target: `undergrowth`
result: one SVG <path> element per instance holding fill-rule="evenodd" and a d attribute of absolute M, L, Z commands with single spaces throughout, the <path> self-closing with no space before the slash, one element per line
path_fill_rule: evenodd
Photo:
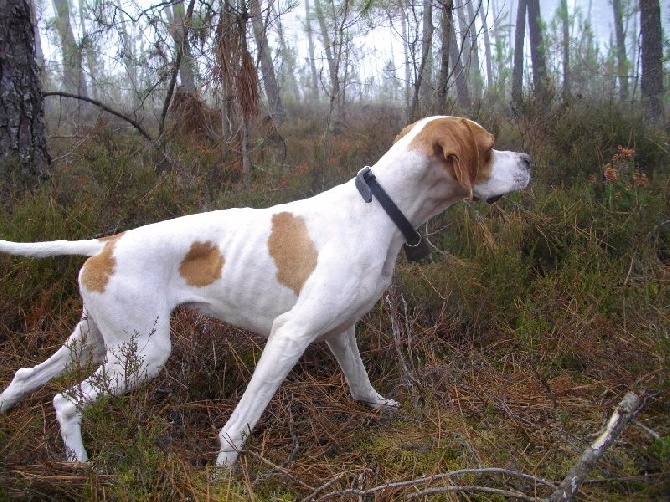
<path fill-rule="evenodd" d="M 520 117 L 477 117 L 483 124 L 497 131 L 501 148 L 528 151 L 537 161 L 531 187 L 491 205 L 466 201 L 434 219 L 425 228 L 433 249 L 432 263 L 413 264 L 400 257 L 392 288 L 359 325 L 357 338 L 374 386 L 403 404 L 400 411 L 379 413 L 351 401 L 340 369 L 323 345 L 311 346 L 265 411 L 232 475 L 213 472 L 218 432 L 241 396 L 263 347 L 263 339 L 181 308 L 173 315 L 173 355 L 159 377 L 132 394 L 103 400 L 86 409 L 83 431 L 91 462 L 86 467 L 66 464 L 50 398 L 78 379 L 75 371 L 49 384 L 0 417 L 0 500 L 297 500 L 324 497 L 356 499 L 351 490 L 372 490 L 376 500 L 397 500 L 429 485 L 385 485 L 464 468 L 503 467 L 559 482 L 628 389 L 644 395 L 644 409 L 605 456 L 580 491 L 582 500 L 660 500 L 670 492 L 670 407 L 668 377 L 670 361 L 670 157 L 667 132 L 645 126 L 636 115 L 618 108 L 584 106 L 540 112 L 532 108 Z M 52 144 L 56 164 L 51 179 L 28 191 L 10 185 L 0 209 L 0 237 L 18 241 L 99 236 L 187 213 L 234 206 L 263 207 L 309 195 L 352 177 L 361 166 L 374 164 L 403 126 L 394 110 L 375 109 L 355 117 L 347 131 L 325 135 L 322 123 L 297 117 L 279 130 L 287 146 L 286 155 L 278 155 L 273 145 L 259 141 L 253 152 L 257 168 L 250 189 L 241 188 L 233 144 L 227 149 L 183 137 L 169 148 L 174 164 L 157 172 L 155 154 L 138 139 L 96 127 L 79 145 Z M 75 278 L 82 260 L 71 258 L 32 260 L 4 256 L 0 258 L 0 383 L 8 384 L 17 368 L 36 365 L 56 350 L 76 323 L 80 307 Z M 547 487 L 510 477 L 469 474 L 450 482 L 518 490 L 532 496 L 548 496 Z"/>

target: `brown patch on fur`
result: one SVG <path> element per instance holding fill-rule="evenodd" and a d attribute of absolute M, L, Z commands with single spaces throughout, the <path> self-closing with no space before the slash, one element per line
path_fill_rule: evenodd
<path fill-rule="evenodd" d="M 114 273 L 116 265 L 116 260 L 113 255 L 114 248 L 118 240 L 122 237 L 123 233 L 109 236 L 97 239 L 106 243 L 102 251 L 98 254 L 89 258 L 84 264 L 81 270 L 81 283 L 87 290 L 103 293 L 109 280 Z"/>
<path fill-rule="evenodd" d="M 494 137 L 479 125 L 467 119 L 456 117 L 445 117 L 428 122 L 423 128 L 412 140 L 409 145 L 409 150 L 416 150 L 428 156 L 434 156 L 444 160 L 444 166 L 471 195 L 473 183 L 483 181 L 490 177 L 490 151 L 494 143 Z M 401 136 L 407 133 L 404 129 Z"/>
<path fill-rule="evenodd" d="M 192 245 L 182 261 L 179 267 L 180 274 L 186 281 L 188 285 L 199 287 L 207 286 L 220 278 L 222 269 L 225 263 L 225 260 L 218 247 L 210 241 L 202 242 L 196 241 L 191 244 Z"/>
<path fill-rule="evenodd" d="M 304 284 L 316 267 L 318 254 L 313 242 L 310 237 L 307 227 L 303 218 L 287 212 L 282 212 L 272 216 L 272 231 L 268 240 L 268 249 L 277 267 L 277 281 L 291 289 L 298 295 Z"/>

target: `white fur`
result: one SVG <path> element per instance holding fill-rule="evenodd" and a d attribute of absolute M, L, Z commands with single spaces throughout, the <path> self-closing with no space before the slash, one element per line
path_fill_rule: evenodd
<path fill-rule="evenodd" d="M 80 273 L 80 288 L 84 306 L 82 319 L 66 343 L 49 359 L 35 367 L 18 369 L 12 382 L 0 396 L 0 411 L 5 411 L 24 396 L 63 372 L 72 359 L 72 350 L 100 365 L 96 374 L 53 400 L 69 460 L 87 461 L 81 435 L 81 408 L 108 391 L 118 395 L 157 375 L 170 354 L 170 313 L 176 306 L 186 304 L 235 325 L 268 336 L 268 341 L 245 393 L 220 433 L 221 448 L 216 464 L 232 466 L 248 432 L 253 428 L 278 387 L 309 344 L 319 339 L 326 342 L 342 368 L 353 398 L 377 408 L 399 406 L 396 401 L 382 397 L 371 385 L 356 345 L 354 330 L 355 322 L 373 306 L 388 286 L 404 238 L 376 200 L 366 205 L 351 180 L 309 199 L 263 209 L 233 209 L 186 216 L 137 228 L 123 234 L 113 246 L 114 270 L 102 291 L 89 289 Z M 409 148 L 411 142 L 434 117 L 420 121 L 371 168 L 378 180 L 415 227 L 467 196 L 466 192 L 444 168 L 444 158 L 428 156 Z M 285 212 L 304 222 L 319 259 L 298 293 L 280 281 L 268 245 L 274 215 Z M 494 151 L 491 178 L 473 186 L 473 196 L 484 199 L 526 187 L 529 180 L 529 157 L 524 154 Z M 193 242 L 214 242 L 225 260 L 220 277 L 206 286 L 190 286 L 177 270 Z M 66 254 L 96 256 L 103 250 L 106 240 L 23 243 L 0 241 L 0 252 L 37 257 Z M 124 374 L 124 348 L 132 339 L 137 345 L 137 358 L 143 364 L 135 379 Z M 101 374 L 109 382 L 104 388 L 99 385 Z"/>

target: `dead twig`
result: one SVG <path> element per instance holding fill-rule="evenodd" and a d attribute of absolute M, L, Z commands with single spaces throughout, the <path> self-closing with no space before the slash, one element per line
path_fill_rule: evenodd
<path fill-rule="evenodd" d="M 580 458 L 548 500 L 552 502 L 571 500 L 588 474 L 607 449 L 621 433 L 627 424 L 635 415 L 641 406 L 640 397 L 636 394 L 630 391 L 623 398 L 610 418 L 602 433 L 598 437 L 582 454 Z"/>
<path fill-rule="evenodd" d="M 411 480 L 392 482 L 366 489 L 352 488 L 329 492 L 316 499 L 314 497 L 342 477 L 342 473 L 315 490 L 308 496 L 301 501 L 303 502 L 314 500 L 320 501 L 347 496 L 368 496 L 389 490 L 412 487 L 423 484 L 430 483 L 465 475 L 500 475 L 513 477 L 555 489 L 556 485 L 546 479 L 521 472 L 502 468 L 479 468 L 475 469 L 463 469 L 417 478 Z M 528 496 L 522 493 L 482 486 L 452 486 L 432 487 L 406 495 L 408 497 L 416 497 L 435 493 L 450 492 L 480 492 L 493 493 L 522 500 L 537 501 L 542 500 L 537 498 Z"/>
<path fill-rule="evenodd" d="M 449 492 L 482 493 L 487 493 L 504 496 L 503 497 L 535 502 L 542 502 L 543 499 L 526 495 L 520 492 L 517 492 L 489 487 L 472 485 L 473 486 L 447 486 L 430 488 L 406 495 L 408 499 L 409 499 Z"/>
<path fill-rule="evenodd" d="M 61 91 L 46 91 L 41 94 L 45 97 L 52 96 L 57 96 L 75 99 L 90 103 L 103 110 L 129 123 L 138 131 L 140 135 L 144 137 L 162 157 L 164 161 L 171 165 L 180 164 L 170 157 L 156 139 L 152 137 L 146 129 L 142 127 L 140 123 L 132 118 L 97 100 L 88 97 Z"/>
<path fill-rule="evenodd" d="M 45 97 L 52 96 L 56 96 L 70 98 L 88 102 L 109 113 L 131 124 L 144 138 L 153 143 L 156 140 L 135 120 L 97 100 L 81 95 L 58 91 L 46 91 L 41 94 Z"/>

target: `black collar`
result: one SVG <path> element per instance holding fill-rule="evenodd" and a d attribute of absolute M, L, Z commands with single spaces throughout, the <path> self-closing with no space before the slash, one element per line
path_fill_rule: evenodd
<path fill-rule="evenodd" d="M 406 240 L 404 247 L 409 260 L 417 261 L 428 256 L 430 252 L 426 243 L 419 232 L 414 228 L 388 194 L 378 182 L 370 167 L 366 166 L 357 175 L 355 179 L 355 185 L 365 202 L 369 204 L 374 196 L 391 219 L 402 233 Z"/>

